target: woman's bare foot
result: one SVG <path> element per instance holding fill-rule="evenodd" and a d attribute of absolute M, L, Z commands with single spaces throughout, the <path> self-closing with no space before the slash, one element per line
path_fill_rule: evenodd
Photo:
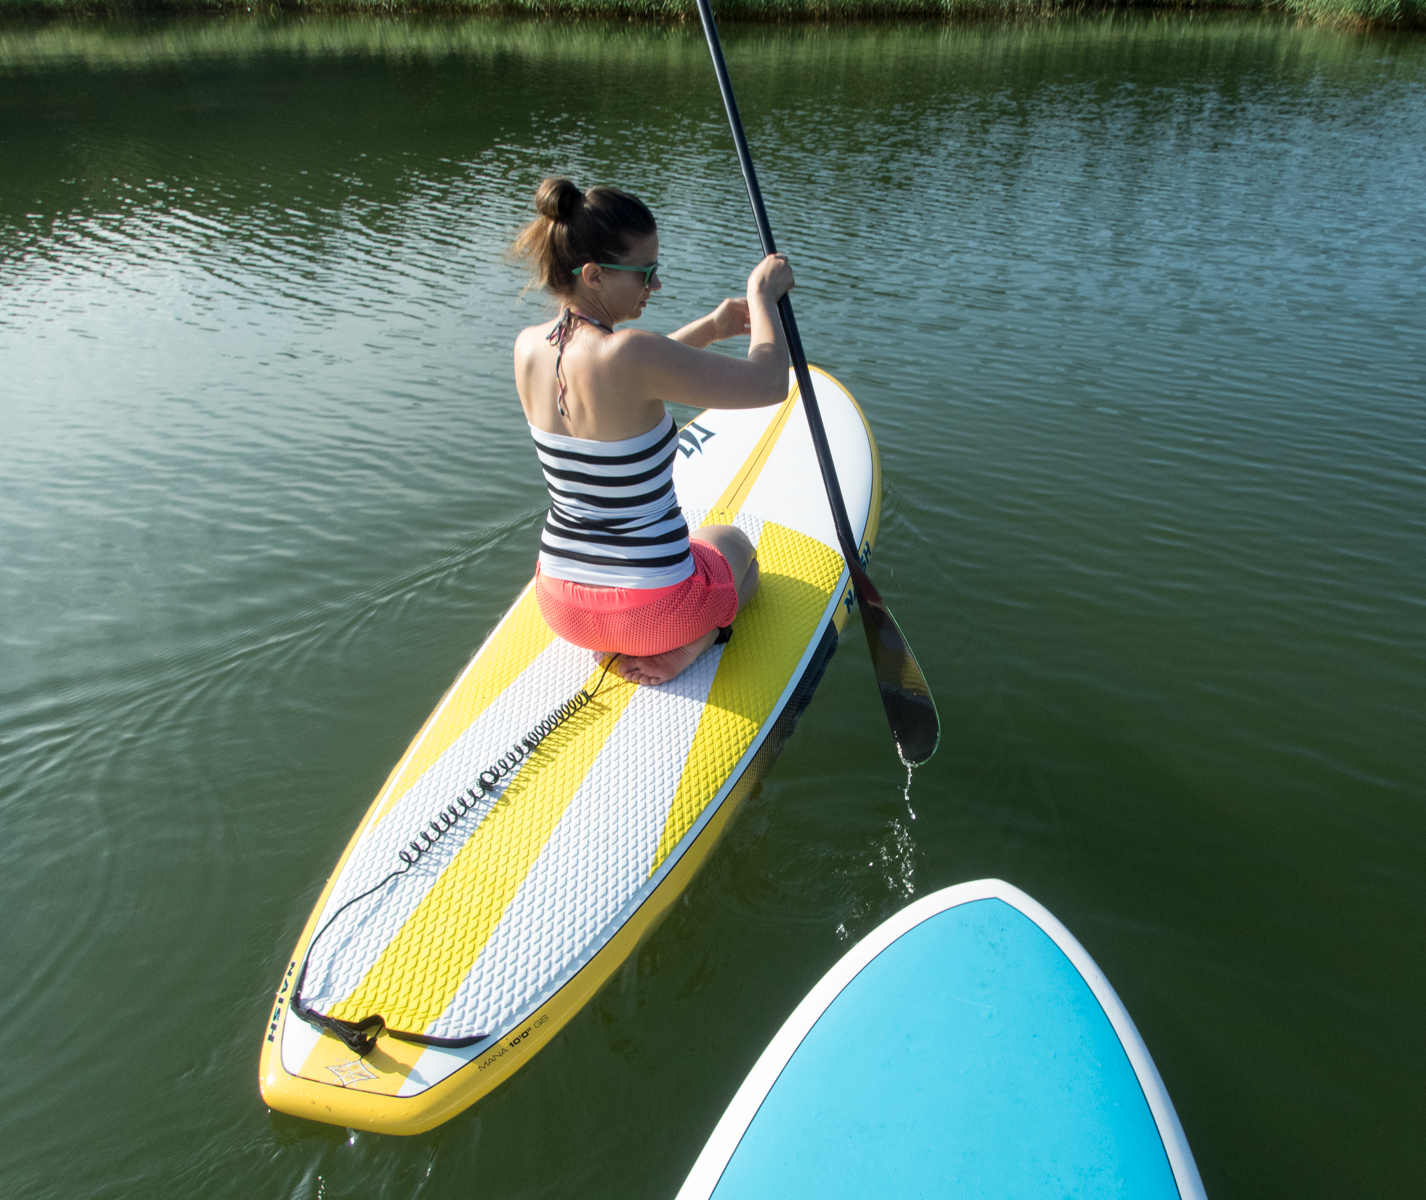
<path fill-rule="evenodd" d="M 719 631 L 715 628 L 693 643 L 662 654 L 643 657 L 623 657 L 616 659 L 611 669 L 629 682 L 652 686 L 663 684 L 677 677 L 716 641 Z M 755 549 L 744 533 L 734 526 L 714 525 L 697 529 L 698 539 L 712 545 L 727 561 L 737 582 L 738 594 L 737 612 L 741 613 L 758 589 L 760 574 Z"/>
<path fill-rule="evenodd" d="M 656 686 L 672 680 L 688 667 L 715 642 L 719 631 L 715 628 L 694 642 L 661 654 L 643 657 L 620 657 L 612 669 L 627 681 L 638 684 Z"/>

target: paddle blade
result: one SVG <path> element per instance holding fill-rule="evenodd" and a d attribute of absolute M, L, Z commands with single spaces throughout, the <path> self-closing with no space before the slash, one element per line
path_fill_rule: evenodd
<path fill-rule="evenodd" d="M 901 759 L 910 766 L 921 765 L 933 755 L 939 742 L 940 726 L 934 699 L 921 669 L 890 611 L 869 579 L 853 560 L 849 564 L 880 693 Z"/>

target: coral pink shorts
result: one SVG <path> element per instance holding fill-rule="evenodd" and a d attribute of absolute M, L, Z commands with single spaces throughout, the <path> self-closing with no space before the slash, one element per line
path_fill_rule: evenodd
<path fill-rule="evenodd" d="M 663 653 L 691 643 L 713 629 L 731 624 L 737 612 L 738 597 L 731 567 L 718 550 L 694 537 L 689 540 L 695 566 L 693 575 L 675 585 L 651 589 L 591 586 L 545 576 L 536 568 L 536 597 L 543 617 L 557 635 L 572 644 L 592 650 L 642 657 Z"/>

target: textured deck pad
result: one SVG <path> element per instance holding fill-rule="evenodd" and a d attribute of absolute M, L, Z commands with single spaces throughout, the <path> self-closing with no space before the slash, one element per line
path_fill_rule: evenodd
<path fill-rule="evenodd" d="M 280 1064 L 292 1077 L 380 1096 L 417 1096 L 481 1056 L 574 978 L 647 901 L 741 774 L 792 690 L 837 606 L 846 566 L 835 548 L 799 401 L 773 409 L 703 414 L 682 432 L 676 484 L 691 526 L 735 522 L 756 545 L 761 571 L 760 591 L 738 617 L 731 642 L 711 649 L 677 679 L 659 688 L 640 688 L 604 672 L 593 654 L 553 637 L 528 586 L 417 736 L 370 809 L 309 928 L 324 930 L 306 952 L 301 999 L 317 1012 L 349 1022 L 380 1014 L 389 1029 L 472 1043 L 458 1048 L 427 1047 L 386 1037 L 360 1060 L 337 1038 L 295 1017 L 280 1023 Z M 398 854 L 502 755 L 583 687 L 595 695 L 402 873 Z M 854 527 L 866 526 L 875 474 L 874 451 L 855 405 L 828 379 L 828 430 L 840 438 L 838 464 L 851 479 L 848 498 Z"/>
<path fill-rule="evenodd" d="M 590 704 L 553 733 L 513 775 L 486 812 L 466 815 L 412 870 L 343 912 L 318 942 L 308 964 L 304 1000 L 317 1011 L 352 1022 L 378 1012 L 392 1028 L 449 1038 L 500 1032 L 586 962 L 722 786 L 770 714 L 827 608 L 844 566 L 839 554 L 818 541 L 764 521 L 757 544 L 763 576 L 759 593 L 737 623 L 737 635 L 664 688 L 640 688 L 609 675 Z M 322 920 L 401 865 L 396 855 L 421 826 L 523 733 L 582 686 L 593 688 L 602 674 L 592 654 L 547 636 L 530 589 L 451 694 L 446 707 L 473 715 L 449 743 L 365 831 L 328 902 Z M 482 658 L 514 659 L 521 649 L 529 664 L 492 698 Z M 356 1085 L 380 1091 L 381 1079 Z M 324 1066 L 308 1077 L 329 1079 Z"/>

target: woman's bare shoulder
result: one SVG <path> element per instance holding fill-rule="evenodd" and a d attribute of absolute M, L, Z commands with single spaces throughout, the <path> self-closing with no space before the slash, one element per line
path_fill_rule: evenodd
<path fill-rule="evenodd" d="M 675 354 L 679 348 L 686 349 L 666 336 L 646 330 L 634 329 L 619 329 L 602 340 L 605 353 L 610 359 L 632 362 L 655 360 L 669 353 L 671 348 Z"/>
<path fill-rule="evenodd" d="M 537 324 L 528 326 L 519 333 L 515 341 L 515 352 L 518 359 L 528 355 L 533 351 L 544 345 L 553 325 L 553 318 Z"/>

